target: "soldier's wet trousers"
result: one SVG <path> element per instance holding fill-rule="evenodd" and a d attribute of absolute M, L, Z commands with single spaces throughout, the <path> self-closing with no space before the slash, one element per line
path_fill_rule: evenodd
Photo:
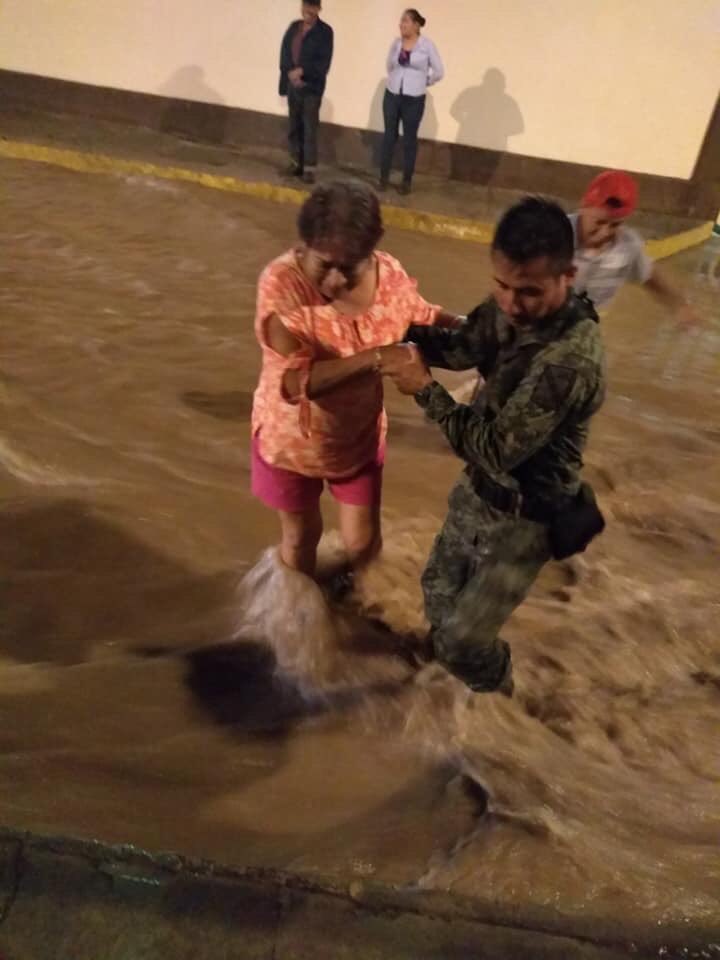
<path fill-rule="evenodd" d="M 473 496 L 472 509 L 468 510 L 468 489 L 456 489 L 450 499 L 450 511 L 435 543 L 422 578 L 426 614 L 431 626 L 431 640 L 434 657 L 474 691 L 485 692 L 508 687 L 511 675 L 510 647 L 499 636 L 499 631 L 514 609 L 523 600 L 550 554 L 546 527 L 523 518 L 501 513 Z M 465 480 L 458 487 L 467 487 Z"/>

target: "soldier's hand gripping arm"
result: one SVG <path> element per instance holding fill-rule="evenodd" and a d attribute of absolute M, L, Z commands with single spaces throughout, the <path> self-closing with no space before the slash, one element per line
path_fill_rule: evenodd
<path fill-rule="evenodd" d="M 495 419 L 488 420 L 468 406 L 456 403 L 447 391 L 437 382 L 430 383 L 415 397 L 430 419 L 438 423 L 456 454 L 469 464 L 479 466 L 492 475 L 509 472 L 529 458 L 548 442 L 559 425 L 574 411 L 580 412 L 592 403 L 601 387 L 601 380 L 591 361 L 575 356 L 556 355 L 545 359 L 538 357 Z"/>
<path fill-rule="evenodd" d="M 477 368 L 482 369 L 486 365 L 497 346 L 496 322 L 497 308 L 492 300 L 488 300 L 474 309 L 467 317 L 462 325 L 454 329 L 449 329 L 438 326 L 413 325 L 408 329 L 405 340 L 413 343 L 418 347 L 427 366 L 459 371 Z"/>

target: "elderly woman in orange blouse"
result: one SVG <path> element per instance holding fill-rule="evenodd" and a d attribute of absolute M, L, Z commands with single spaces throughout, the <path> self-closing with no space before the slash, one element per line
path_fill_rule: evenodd
<path fill-rule="evenodd" d="M 379 204 L 370 187 L 356 181 L 341 181 L 317 187 L 301 208 L 298 220 L 300 243 L 265 267 L 259 282 L 255 328 L 262 351 L 262 369 L 254 398 L 252 420 L 252 492 L 279 515 L 281 530 L 280 558 L 286 565 L 313 577 L 322 524 L 319 502 L 325 482 L 338 505 L 340 532 L 352 567 L 358 567 L 374 556 L 381 547 L 380 504 L 387 421 L 383 405 L 383 373 L 397 372 L 412 348 L 398 345 L 410 324 L 454 324 L 456 319 L 420 297 L 416 285 L 393 256 L 375 249 L 384 233 Z"/>

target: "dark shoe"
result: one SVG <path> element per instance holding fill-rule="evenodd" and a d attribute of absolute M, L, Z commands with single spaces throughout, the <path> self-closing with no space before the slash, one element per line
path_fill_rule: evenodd
<path fill-rule="evenodd" d="M 402 195 L 409 195 L 412 191 L 412 186 L 410 182 L 403 181 L 398 188 L 398 193 Z"/>
<path fill-rule="evenodd" d="M 314 171 L 310 170 L 306 170 L 302 175 L 302 179 L 305 184 L 315 184 L 316 180 L 316 176 Z"/>
<path fill-rule="evenodd" d="M 293 161 L 289 165 L 284 171 L 284 175 L 291 177 L 297 177 L 299 178 L 303 176 L 303 169 L 300 165 Z"/>
<path fill-rule="evenodd" d="M 354 587 L 354 572 L 351 570 L 344 570 L 335 574 L 326 582 L 325 587 L 328 598 L 334 602 L 339 602 L 346 598 L 352 591 Z"/>
<path fill-rule="evenodd" d="M 388 188 L 389 184 L 388 180 L 382 178 L 378 183 L 377 192 L 382 193 L 386 192 Z"/>

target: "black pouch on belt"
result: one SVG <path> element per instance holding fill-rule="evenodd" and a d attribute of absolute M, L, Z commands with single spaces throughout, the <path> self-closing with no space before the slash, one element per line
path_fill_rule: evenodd
<path fill-rule="evenodd" d="M 605 524 L 604 517 L 598 506 L 593 489 L 590 485 L 583 483 L 574 499 L 569 506 L 555 514 L 549 526 L 549 537 L 553 557 L 557 560 L 561 560 L 577 553 L 583 552 L 592 540 L 603 531 Z"/>

